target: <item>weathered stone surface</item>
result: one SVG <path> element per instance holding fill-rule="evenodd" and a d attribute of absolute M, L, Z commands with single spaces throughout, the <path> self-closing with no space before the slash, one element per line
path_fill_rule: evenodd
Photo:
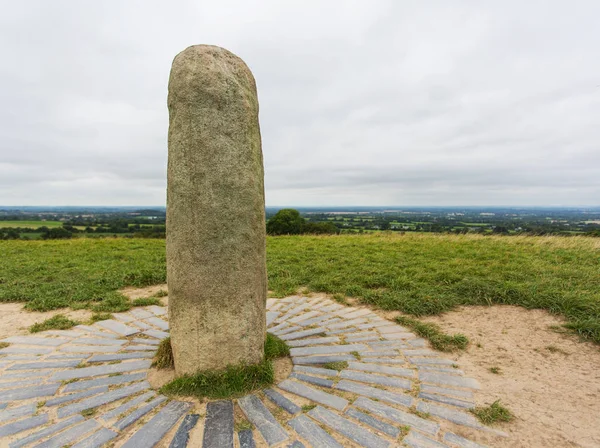
<path fill-rule="evenodd" d="M 461 448 L 487 448 L 484 446 L 469 440 L 465 438 L 450 432 L 444 434 L 443 441 L 459 446 Z"/>
<path fill-rule="evenodd" d="M 89 345 L 93 346 L 102 345 L 114 345 L 119 346 L 123 345 L 129 341 L 126 340 L 116 339 L 94 338 L 78 338 L 71 343 L 78 345 Z"/>
<path fill-rule="evenodd" d="M 319 426 L 304 415 L 300 415 L 287 422 L 300 436 L 308 441 L 312 446 L 322 448 L 343 448 L 343 446 Z"/>
<path fill-rule="evenodd" d="M 154 326 L 166 331 L 167 330 L 169 329 L 169 323 L 166 321 L 160 318 L 156 317 L 151 317 L 146 319 L 145 320 L 145 321 Z"/>
<path fill-rule="evenodd" d="M 218 401 L 208 403 L 203 436 L 203 448 L 233 448 L 234 444 L 234 425 L 233 402 L 229 401 Z"/>
<path fill-rule="evenodd" d="M 143 334 L 159 339 L 164 339 L 168 337 L 169 337 L 169 333 L 159 330 L 155 330 L 151 329 L 143 332 Z"/>
<path fill-rule="evenodd" d="M 457 424 L 477 428 L 481 428 L 483 425 L 473 415 L 465 413 L 465 412 L 445 407 L 423 402 L 419 402 L 417 405 L 417 411 L 424 412 L 442 418 Z"/>
<path fill-rule="evenodd" d="M 419 392 L 419 398 L 435 401 L 441 403 L 468 409 L 471 409 L 475 407 L 474 403 L 442 395 L 428 393 L 424 392 Z"/>
<path fill-rule="evenodd" d="M 20 417 L 33 414 L 36 410 L 36 405 L 34 402 L 33 404 L 29 404 L 21 406 L 15 408 L 7 409 L 0 411 L 0 422 L 8 421 L 18 417 Z"/>
<path fill-rule="evenodd" d="M 40 415 L 21 420 L 1 426 L 0 427 L 0 437 L 4 437 L 37 427 L 42 425 L 48 422 L 48 414 L 42 414 Z"/>
<path fill-rule="evenodd" d="M 337 343 L 341 340 L 337 337 L 324 337 L 322 338 L 312 338 L 296 340 L 286 341 L 287 345 L 291 347 L 301 347 L 315 345 L 329 344 L 333 343 Z"/>
<path fill-rule="evenodd" d="M 92 419 L 83 422 L 59 434 L 40 444 L 35 446 L 35 448 L 59 448 L 70 445 L 86 434 L 100 427 L 100 425 L 96 420 Z"/>
<path fill-rule="evenodd" d="M 131 340 L 133 341 L 132 342 L 136 344 L 146 345 L 147 344 L 158 346 L 160 343 L 160 341 L 156 341 L 155 339 L 147 339 L 139 338 L 135 338 Z"/>
<path fill-rule="evenodd" d="M 115 339 L 119 337 L 120 336 L 110 333 L 104 332 L 97 328 L 92 326 L 82 325 L 78 325 L 74 327 L 74 328 L 78 329 L 99 337 L 111 339 Z"/>
<path fill-rule="evenodd" d="M 118 433 L 109 429 L 105 428 L 101 428 L 100 430 L 76 444 L 71 446 L 71 448 L 99 448 L 103 446 L 108 442 L 118 436 Z"/>
<path fill-rule="evenodd" d="M 419 378 L 421 382 L 439 384 L 439 385 L 448 386 L 461 387 L 475 389 L 479 389 L 480 386 L 477 380 L 470 378 L 465 378 L 457 376 L 445 374 L 431 372 L 419 371 Z"/>
<path fill-rule="evenodd" d="M 91 380 L 79 381 L 67 384 L 63 390 L 65 393 L 106 385 L 124 384 L 125 383 L 146 379 L 147 375 L 146 371 L 141 373 L 129 374 L 103 378 Z"/>
<path fill-rule="evenodd" d="M 294 403 L 286 397 L 276 391 L 272 389 L 267 389 L 263 391 L 268 398 L 274 403 L 289 413 L 293 415 L 301 412 L 301 407 Z"/>
<path fill-rule="evenodd" d="M 295 364 L 321 364 L 333 362 L 346 361 L 352 361 L 357 359 L 351 355 L 325 355 L 323 356 L 318 356 L 296 357 L 292 358 L 292 362 Z"/>
<path fill-rule="evenodd" d="M 283 442 L 289 438 L 288 434 L 266 407 L 259 398 L 254 395 L 248 395 L 237 400 L 238 404 L 248 419 L 258 430 L 269 446 L 273 446 Z"/>
<path fill-rule="evenodd" d="M 112 354 L 96 355 L 89 359 L 88 363 L 103 362 L 107 362 L 120 360 L 137 359 L 152 358 L 155 354 L 152 352 L 147 351 L 143 352 L 139 352 L 121 353 Z"/>
<path fill-rule="evenodd" d="M 406 377 L 411 378 L 415 376 L 414 370 L 395 367 L 385 366 L 377 364 L 366 363 L 358 362 L 349 362 L 349 368 L 353 370 L 357 370 L 369 372 L 383 373 L 383 374 Z"/>
<path fill-rule="evenodd" d="M 411 430 L 407 436 L 403 440 L 404 444 L 411 448 L 449 448 L 443 444 L 429 438 L 421 434 L 416 431 Z"/>
<path fill-rule="evenodd" d="M 73 367 L 77 366 L 80 362 L 79 360 L 68 360 L 66 361 L 47 361 L 43 362 L 23 363 L 19 363 L 15 364 L 6 370 L 26 370 L 45 369 L 66 368 Z"/>
<path fill-rule="evenodd" d="M 159 316 L 167 314 L 167 312 L 164 307 L 161 307 L 154 305 L 147 307 L 147 309 L 156 315 Z"/>
<path fill-rule="evenodd" d="M 12 344 L 24 345 L 45 346 L 57 346 L 61 345 L 70 341 L 70 339 L 60 338 L 49 338 L 26 336 L 11 336 L 13 337 L 6 338 L 0 341 Z M 28 353 L 43 353 L 40 351 L 31 351 Z M 0 353 L 11 353 L 3 349 Z"/>
<path fill-rule="evenodd" d="M 240 445 L 240 448 L 255 448 L 256 446 L 253 436 L 252 430 L 248 429 L 247 430 L 243 430 L 238 432 L 238 436 Z"/>
<path fill-rule="evenodd" d="M 336 389 L 345 391 L 387 402 L 394 404 L 398 404 L 410 407 L 413 402 L 413 398 L 408 395 L 384 390 L 373 387 L 363 384 L 345 380 L 341 380 L 336 385 Z"/>
<path fill-rule="evenodd" d="M 328 377 L 334 377 L 338 375 L 338 371 L 337 370 L 315 367 L 299 365 L 295 365 L 293 368 L 293 372 L 308 373 L 320 375 Z"/>
<path fill-rule="evenodd" d="M 145 405 L 141 406 L 128 415 L 117 421 L 113 426 L 115 429 L 122 430 L 128 427 L 150 412 L 155 408 L 168 399 L 163 396 L 158 396 Z"/>
<path fill-rule="evenodd" d="M 139 333 L 139 329 L 129 326 L 113 319 L 108 320 L 100 321 L 95 324 L 101 327 L 114 332 L 120 335 L 127 336 Z"/>
<path fill-rule="evenodd" d="M 315 328 L 313 329 L 303 330 L 287 334 L 280 337 L 281 339 L 286 341 L 296 339 L 304 338 L 304 337 L 322 333 L 324 330 L 321 328 Z"/>
<path fill-rule="evenodd" d="M 387 441 L 367 431 L 358 425 L 324 408 L 317 406 L 308 413 L 311 417 L 331 428 L 335 431 L 343 435 L 361 446 L 368 448 L 388 448 L 391 444 Z"/>
<path fill-rule="evenodd" d="M 95 353 L 115 353 L 121 350 L 121 346 L 115 345 L 93 346 L 82 346 L 70 345 L 66 345 L 62 347 L 61 346 L 60 351 L 66 353 L 88 354 Z"/>
<path fill-rule="evenodd" d="M 103 414 L 98 418 L 105 422 L 119 416 L 129 410 L 140 404 L 145 402 L 154 397 L 154 392 L 146 392 L 146 393 L 139 395 L 117 407 Z"/>
<path fill-rule="evenodd" d="M 200 414 L 190 414 L 185 417 L 179 427 L 174 437 L 169 446 L 169 448 L 186 448 L 188 444 L 189 438 L 189 433 L 195 426 L 200 418 Z"/>
<path fill-rule="evenodd" d="M 55 383 L 51 384 L 33 385 L 28 387 L 4 391 L 0 393 L 0 399 L 7 401 L 16 401 L 49 396 L 53 396 L 61 385 L 60 383 Z"/>
<path fill-rule="evenodd" d="M 459 390 L 435 386 L 427 384 L 421 384 L 420 390 L 423 392 L 430 393 L 446 395 L 473 400 L 474 396 L 472 391 Z"/>
<path fill-rule="evenodd" d="M 346 415 L 350 416 L 358 420 L 364 424 L 370 426 L 375 429 L 384 433 L 394 438 L 398 437 L 400 433 L 400 430 L 394 426 L 377 419 L 372 416 L 359 411 L 353 408 L 349 408 L 346 412 Z"/>
<path fill-rule="evenodd" d="M 30 444 L 36 441 L 41 439 L 52 435 L 62 430 L 63 429 L 80 422 L 84 421 L 84 417 L 80 415 L 77 415 L 50 426 L 40 431 L 34 433 L 10 443 L 9 448 L 19 448 Z"/>
<path fill-rule="evenodd" d="M 342 411 L 348 405 L 348 401 L 338 396 L 326 393 L 308 386 L 304 384 L 290 380 L 286 380 L 278 384 L 278 387 L 286 391 L 303 397 L 313 401 Z"/>
<path fill-rule="evenodd" d="M 369 384 L 377 384 L 385 386 L 407 389 L 411 389 L 411 383 L 409 380 L 393 377 L 389 377 L 380 375 L 363 373 L 359 372 L 345 370 L 339 373 L 341 378 L 359 381 Z"/>
<path fill-rule="evenodd" d="M 46 401 L 45 406 L 49 407 L 88 397 L 104 393 L 108 391 L 108 386 L 101 386 L 94 388 L 88 389 L 83 391 L 71 394 L 66 395 L 62 395 Z"/>
<path fill-rule="evenodd" d="M 120 364 L 95 366 L 63 371 L 55 373 L 50 379 L 60 381 L 63 380 L 68 380 L 76 378 L 81 378 L 112 374 L 140 370 L 144 370 L 149 368 L 152 363 L 148 359 L 143 361 L 138 361 L 124 362 Z"/>
<path fill-rule="evenodd" d="M 344 345 L 331 345 L 312 347 L 306 347 L 290 348 L 290 356 L 302 356 L 323 354 L 327 354 L 350 353 L 355 351 L 358 352 L 368 349 L 365 345 L 359 344 L 348 344 Z"/>
<path fill-rule="evenodd" d="M 300 373 L 292 373 L 289 378 L 294 378 L 300 381 L 304 381 L 305 382 L 323 387 L 331 388 L 335 383 L 331 380 L 325 379 L 324 378 L 316 377 L 311 376 Z"/>
<path fill-rule="evenodd" d="M 168 104 L 170 120 L 167 202 L 167 276 L 169 291 L 169 315 L 175 368 L 178 375 L 244 363 L 254 364 L 262 361 L 266 322 L 266 240 L 263 161 L 258 116 L 258 104 L 255 81 L 250 71 L 243 61 L 228 51 L 214 46 L 197 45 L 188 48 L 175 57 L 170 74 Z"/>

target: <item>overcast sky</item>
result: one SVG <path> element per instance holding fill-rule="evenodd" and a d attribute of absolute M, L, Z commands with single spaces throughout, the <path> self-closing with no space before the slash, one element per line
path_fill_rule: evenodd
<path fill-rule="evenodd" d="M 376 1 L 281 1 L 256 1 L 0 0 L 0 205 L 165 205 L 168 112 L 166 106 L 167 84 L 172 57 L 189 45 L 203 43 L 223 46 L 243 58 L 255 74 L 259 94 L 267 205 L 600 205 L 600 1 L 496 1 Z"/>

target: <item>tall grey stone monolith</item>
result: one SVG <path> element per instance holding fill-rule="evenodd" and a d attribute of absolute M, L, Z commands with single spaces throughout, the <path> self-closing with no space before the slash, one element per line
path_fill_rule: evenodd
<path fill-rule="evenodd" d="M 167 232 L 167 277 L 169 293 L 169 314 L 175 369 L 178 376 L 210 369 L 220 369 L 230 365 L 260 363 L 264 354 L 266 293 L 267 289 L 266 271 L 264 177 L 256 86 L 252 73 L 242 60 L 227 50 L 213 46 L 198 45 L 189 47 L 175 57 L 171 69 L 168 91 L 169 126 L 168 143 Z"/>

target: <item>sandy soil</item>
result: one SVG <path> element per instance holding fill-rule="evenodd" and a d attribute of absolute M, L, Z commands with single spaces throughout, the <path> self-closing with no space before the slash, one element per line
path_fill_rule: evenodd
<path fill-rule="evenodd" d="M 130 299 L 133 300 L 140 298 L 147 298 L 152 297 L 162 291 L 168 291 L 167 284 L 160 284 L 141 288 L 127 287 L 118 291 Z M 159 299 L 166 307 L 168 304 L 168 296 L 160 297 Z"/>

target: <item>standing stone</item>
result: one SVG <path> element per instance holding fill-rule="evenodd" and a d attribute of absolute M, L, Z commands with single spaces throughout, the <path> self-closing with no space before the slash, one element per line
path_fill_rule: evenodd
<path fill-rule="evenodd" d="M 175 57 L 170 74 L 168 99 L 169 119 L 169 142 L 167 205 L 167 272 L 171 337 L 176 372 L 178 376 L 209 369 L 220 369 L 241 363 L 254 364 L 263 360 L 266 329 L 265 314 L 267 285 L 266 270 L 264 179 L 256 86 L 252 73 L 242 60 L 227 50 L 214 46 L 197 45 L 188 48 Z"/>

